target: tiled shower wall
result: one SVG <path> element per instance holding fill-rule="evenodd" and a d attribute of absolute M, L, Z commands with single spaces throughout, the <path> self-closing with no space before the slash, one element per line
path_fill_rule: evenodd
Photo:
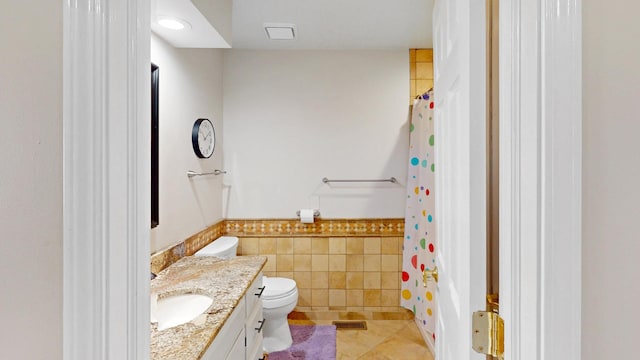
<path fill-rule="evenodd" d="M 433 87 L 433 80 L 434 76 L 433 65 L 433 49 L 410 49 L 410 104 L 413 104 L 413 100 L 416 96 L 426 92 Z"/>
<path fill-rule="evenodd" d="M 301 312 L 318 311 L 373 312 L 405 312 L 399 306 L 401 269 L 402 237 L 367 237 L 349 236 L 339 237 L 241 237 L 239 251 L 240 255 L 263 255 L 269 258 L 264 271 L 265 275 L 292 278 L 297 282 L 299 298 L 296 310 Z"/>

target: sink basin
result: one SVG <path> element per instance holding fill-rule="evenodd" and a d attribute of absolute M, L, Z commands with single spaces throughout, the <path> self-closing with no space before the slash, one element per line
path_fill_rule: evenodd
<path fill-rule="evenodd" d="M 186 323 L 196 318 L 207 310 L 214 300 L 206 295 L 192 294 L 181 294 L 163 298 L 158 300 L 155 307 L 152 300 L 151 315 L 151 322 L 158 322 L 158 330 L 162 330 Z"/>

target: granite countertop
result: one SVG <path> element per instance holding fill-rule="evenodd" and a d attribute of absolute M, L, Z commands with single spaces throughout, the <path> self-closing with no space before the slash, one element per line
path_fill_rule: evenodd
<path fill-rule="evenodd" d="M 151 323 L 151 359 L 171 360 L 169 359 L 183 360 L 200 359 L 205 352 L 253 281 L 263 268 L 267 258 L 262 256 L 242 256 L 231 259 L 224 260 L 214 257 L 201 257 L 189 256 L 181 259 L 159 273 L 155 279 L 151 281 L 151 297 L 161 298 L 178 294 L 190 293 L 207 295 L 213 298 L 213 303 L 203 316 L 197 318 L 187 323 L 160 331 L 157 330 L 157 323 Z"/>

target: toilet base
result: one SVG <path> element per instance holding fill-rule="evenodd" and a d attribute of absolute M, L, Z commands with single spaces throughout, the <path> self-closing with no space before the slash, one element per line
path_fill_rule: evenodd
<path fill-rule="evenodd" d="M 263 349 L 268 353 L 285 350 L 289 348 L 292 344 L 292 339 L 290 329 L 287 320 L 287 315 L 277 318 L 265 318 L 265 321 L 263 329 Z"/>

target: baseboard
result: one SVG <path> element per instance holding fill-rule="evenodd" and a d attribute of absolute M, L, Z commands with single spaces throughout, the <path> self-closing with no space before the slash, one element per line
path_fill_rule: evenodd
<path fill-rule="evenodd" d="M 420 323 L 420 319 L 414 319 L 419 330 L 427 346 L 434 356 L 435 358 L 435 342 L 432 334 L 426 330 L 424 328 Z"/>

